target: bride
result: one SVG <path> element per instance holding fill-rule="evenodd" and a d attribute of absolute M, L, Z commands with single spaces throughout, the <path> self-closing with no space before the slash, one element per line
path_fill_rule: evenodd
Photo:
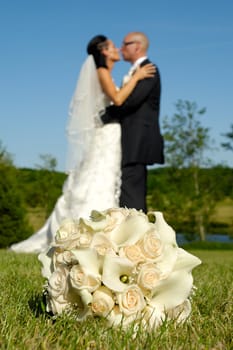
<path fill-rule="evenodd" d="M 81 69 L 77 85 L 70 106 L 69 120 L 67 128 L 68 140 L 68 150 L 67 169 L 69 174 L 63 186 L 63 193 L 58 199 L 53 211 L 42 228 L 26 240 L 12 245 L 10 249 L 16 252 L 38 253 L 45 250 L 52 241 L 58 228 L 63 220 L 69 218 L 77 219 L 81 217 L 88 217 L 92 209 L 102 210 L 119 206 L 120 184 L 121 173 L 120 169 L 121 157 L 121 145 L 120 140 L 121 134 L 120 125 L 117 121 L 104 125 L 100 118 L 109 104 L 121 105 L 131 93 L 140 79 L 153 77 L 155 69 L 152 64 L 148 64 L 138 69 L 128 82 L 121 89 L 117 89 L 112 79 L 111 72 L 115 63 L 120 60 L 119 51 L 111 40 L 101 34 L 91 39 L 87 47 L 88 56 Z"/>

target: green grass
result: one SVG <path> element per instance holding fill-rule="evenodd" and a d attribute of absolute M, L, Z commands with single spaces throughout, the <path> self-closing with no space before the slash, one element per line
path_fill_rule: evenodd
<path fill-rule="evenodd" d="M 231 225 L 233 224 L 233 199 L 228 197 L 226 197 L 221 201 L 216 204 L 215 210 L 213 216 L 213 221 L 224 223 Z"/>
<path fill-rule="evenodd" d="M 197 290 L 193 298 L 193 307 L 191 317 L 183 326 L 176 326 L 172 322 L 163 324 L 154 334 L 148 334 L 139 330 L 136 338 L 133 338 L 131 329 L 124 333 L 121 329 L 107 329 L 103 320 L 91 319 L 82 323 L 78 323 L 64 315 L 60 317 L 55 321 L 43 312 L 43 306 L 41 292 L 44 281 L 40 272 L 40 264 L 35 255 L 17 254 L 4 250 L 0 250 L 0 269 L 1 277 L 0 300 L 0 348 L 12 350 L 28 349 L 32 350 L 37 349 L 63 349 L 68 350 L 75 349 L 100 349 L 105 350 L 110 349 L 129 350 L 127 349 L 185 350 L 197 349 L 204 350 L 227 350 L 233 349 L 232 336 L 233 332 L 232 323 L 233 307 L 232 303 L 233 287 L 233 253 L 229 250 L 196 250 L 190 251 L 202 259 L 203 263 L 193 271 L 194 279 Z"/>

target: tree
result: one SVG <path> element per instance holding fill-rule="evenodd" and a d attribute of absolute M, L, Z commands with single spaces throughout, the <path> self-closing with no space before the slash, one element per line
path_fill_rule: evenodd
<path fill-rule="evenodd" d="M 41 158 L 42 164 L 36 164 L 36 167 L 42 170 L 55 171 L 57 166 L 57 162 L 56 158 L 49 154 L 40 154 L 39 156 L 40 160 Z"/>
<path fill-rule="evenodd" d="M 13 165 L 12 155 L 8 152 L 7 151 L 5 147 L 3 145 L 1 139 L 0 141 L 0 164 L 11 165 Z"/>
<path fill-rule="evenodd" d="M 55 201 L 58 197 L 60 193 L 60 190 L 58 194 L 55 190 L 55 174 L 57 163 L 57 162 L 56 158 L 49 154 L 41 154 L 39 156 L 42 161 L 42 164 L 37 164 L 36 167 L 40 170 L 38 173 L 38 182 L 37 180 L 38 188 L 38 192 L 40 195 L 40 204 L 45 210 L 45 219 L 48 217 L 51 211 Z"/>
<path fill-rule="evenodd" d="M 198 118 L 206 112 L 206 108 L 198 109 L 197 103 L 188 101 L 178 100 L 179 101 L 175 104 L 177 111 L 170 119 L 166 117 L 163 124 L 165 144 L 166 163 L 171 167 L 171 177 L 172 181 L 176 181 L 177 185 L 181 186 L 179 196 L 183 193 L 182 198 L 179 198 L 180 203 L 175 204 L 180 206 L 182 200 L 183 213 L 189 220 L 194 222 L 200 236 L 201 240 L 205 240 L 205 222 L 208 218 L 213 207 L 210 201 L 210 197 L 207 189 L 200 188 L 199 171 L 201 166 L 206 164 L 206 160 L 204 157 L 204 151 L 211 148 L 210 145 L 211 141 L 209 135 L 209 129 L 202 126 Z M 187 168 L 186 175 L 188 179 L 180 179 L 183 173 L 178 170 L 182 168 Z M 186 186 L 187 180 L 192 182 L 192 188 Z M 188 192 L 185 191 L 189 188 Z"/>
<path fill-rule="evenodd" d="M 221 145 L 224 149 L 233 151 L 233 124 L 231 124 L 231 130 L 227 133 L 223 134 L 224 137 L 227 138 L 228 142 L 221 143 Z"/>
<path fill-rule="evenodd" d="M 0 225 L 0 248 L 4 248 L 14 243 L 24 239 L 31 233 L 31 229 L 26 218 L 27 213 L 24 204 L 22 195 L 18 187 L 17 180 L 17 170 L 14 166 L 10 155 L 2 145 L 0 141 L 0 218 L 1 216 Z"/>

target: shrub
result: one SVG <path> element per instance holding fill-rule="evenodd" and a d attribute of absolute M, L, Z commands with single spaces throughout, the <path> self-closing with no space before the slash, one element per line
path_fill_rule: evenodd
<path fill-rule="evenodd" d="M 2 162 L 0 165 L 0 226 L 0 248 L 6 247 L 16 242 L 24 239 L 28 237 L 31 232 L 28 222 L 26 220 L 26 210 L 23 203 L 22 195 L 18 188 L 16 180 L 17 176 L 17 169 L 13 165 Z"/>

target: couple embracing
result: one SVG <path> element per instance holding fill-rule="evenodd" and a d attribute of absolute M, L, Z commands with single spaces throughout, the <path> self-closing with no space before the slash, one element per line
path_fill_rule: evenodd
<path fill-rule="evenodd" d="M 120 50 L 124 60 L 130 62 L 132 66 L 120 89 L 115 86 L 111 73 L 115 63 L 120 60 L 119 51 L 111 40 L 102 35 L 95 36 L 88 44 L 87 49 L 88 56 L 81 69 L 76 88 L 70 106 L 70 115 L 67 130 L 69 144 L 68 161 L 68 170 L 69 174 L 63 188 L 63 193 L 58 199 L 54 209 L 44 226 L 37 232 L 26 240 L 11 246 L 12 250 L 20 252 L 40 252 L 46 249 L 53 239 L 62 221 L 67 218 L 77 219 L 81 217 L 88 218 L 92 210 L 103 210 L 115 207 L 123 207 L 140 209 L 146 212 L 147 165 L 164 162 L 163 151 L 163 139 L 160 133 L 159 120 L 160 94 L 160 78 L 158 68 L 153 65 L 146 56 L 149 44 L 147 36 L 140 32 L 132 32 L 125 36 Z"/>

